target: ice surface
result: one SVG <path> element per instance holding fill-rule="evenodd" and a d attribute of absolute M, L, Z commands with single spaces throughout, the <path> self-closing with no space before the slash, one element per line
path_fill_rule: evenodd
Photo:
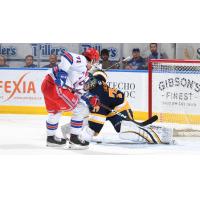
<path fill-rule="evenodd" d="M 177 143 L 176 145 L 159 145 L 137 144 L 107 144 L 105 143 L 101 144 L 91 143 L 89 150 L 65 150 L 62 148 L 56 148 L 46 147 L 46 136 L 45 127 L 46 115 L 16 115 L 0 114 L 0 155 L 30 155 L 34 154 L 41 155 L 64 155 L 114 155 L 130 155 L 128 154 L 137 155 L 164 155 L 168 154 L 172 155 L 187 154 L 200 154 L 200 137 L 176 137 L 175 139 Z M 106 124 L 102 131 L 104 133 L 98 137 L 108 138 L 120 142 L 110 123 L 106 123 Z M 63 116 L 60 122 L 60 126 L 70 121 L 70 117 Z M 61 132 L 59 127 L 58 131 L 58 135 L 61 136 Z"/>

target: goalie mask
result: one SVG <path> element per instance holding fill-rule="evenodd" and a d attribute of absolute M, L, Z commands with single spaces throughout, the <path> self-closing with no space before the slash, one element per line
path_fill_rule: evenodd
<path fill-rule="evenodd" d="M 93 75 L 95 78 L 101 81 L 102 81 L 106 82 L 108 77 L 107 78 L 107 74 L 102 70 L 99 70 L 95 72 L 94 71 Z"/>
<path fill-rule="evenodd" d="M 89 79 L 85 82 L 84 86 L 84 90 L 87 91 L 93 89 L 97 86 L 98 82 L 97 84 L 98 80 L 91 74 L 89 74 Z"/>
<path fill-rule="evenodd" d="M 107 80 L 107 75 L 104 71 L 100 70 L 98 71 L 97 71 L 92 74 L 90 72 L 88 81 L 84 84 L 84 89 L 85 91 L 94 89 L 99 83 L 99 85 L 102 84 L 102 81 L 106 82 Z"/>

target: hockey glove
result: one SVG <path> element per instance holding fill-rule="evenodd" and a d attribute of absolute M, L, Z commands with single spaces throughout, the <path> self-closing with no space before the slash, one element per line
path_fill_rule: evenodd
<path fill-rule="evenodd" d="M 68 73 L 62 70 L 59 70 L 57 66 L 53 68 L 53 72 L 55 77 L 55 81 L 56 85 L 60 86 L 61 87 L 65 86 L 67 77 L 68 75 Z"/>
<path fill-rule="evenodd" d="M 94 96 L 88 93 L 85 94 L 80 98 L 83 99 L 90 108 L 93 108 L 100 105 L 100 101 L 98 97 L 99 96 Z"/>
<path fill-rule="evenodd" d="M 100 101 L 98 97 L 99 96 L 93 96 L 89 98 L 90 105 L 93 107 L 99 106 L 100 105 Z"/>

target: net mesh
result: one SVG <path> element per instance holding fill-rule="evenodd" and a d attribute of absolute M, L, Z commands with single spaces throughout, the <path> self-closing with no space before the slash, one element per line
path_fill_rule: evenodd
<path fill-rule="evenodd" d="M 200 136 L 200 63 L 193 61 L 189 62 L 181 61 L 174 60 L 169 62 L 160 60 L 152 62 L 152 108 L 153 114 L 157 114 L 159 118 L 159 122 L 165 123 L 169 126 L 174 128 L 174 133 L 177 135 Z"/>

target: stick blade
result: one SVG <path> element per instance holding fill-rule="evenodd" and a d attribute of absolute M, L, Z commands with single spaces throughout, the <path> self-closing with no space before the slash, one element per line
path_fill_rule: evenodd
<path fill-rule="evenodd" d="M 143 122 L 143 126 L 146 126 L 153 123 L 154 122 L 158 120 L 158 117 L 159 116 L 155 115 L 153 116 L 147 120 Z"/>
<path fill-rule="evenodd" d="M 158 120 L 158 116 L 156 115 L 153 116 L 145 121 L 141 122 L 138 122 L 134 120 L 129 120 L 132 121 L 136 124 L 140 126 L 146 126 L 153 123 L 154 122 Z"/>

